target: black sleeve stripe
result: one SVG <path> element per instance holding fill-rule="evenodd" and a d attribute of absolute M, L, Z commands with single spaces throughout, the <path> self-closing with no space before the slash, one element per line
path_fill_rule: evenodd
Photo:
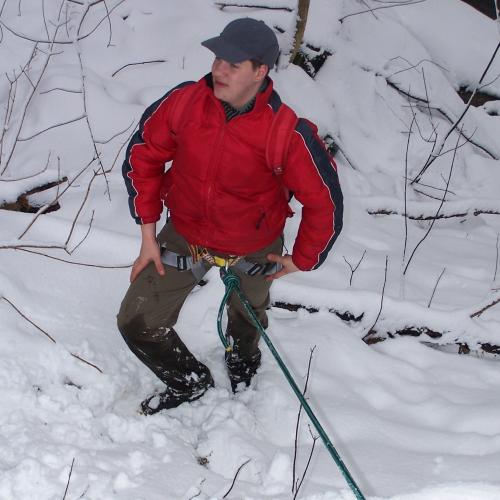
<path fill-rule="evenodd" d="M 324 184 L 327 188 L 334 207 L 334 225 L 330 239 L 318 256 L 317 264 L 314 265 L 313 269 L 317 269 L 324 261 L 328 253 L 332 247 L 342 228 L 343 212 L 343 197 L 337 173 L 335 166 L 316 133 L 312 129 L 306 120 L 300 118 L 295 130 L 301 137 L 315 167 Z"/>
<path fill-rule="evenodd" d="M 275 114 L 278 110 L 282 103 L 281 99 L 278 93 L 277 92 L 273 90 L 269 99 L 268 106 L 269 104 L 272 109 Z"/>
<path fill-rule="evenodd" d="M 144 112 L 141 118 L 138 129 L 132 137 L 127 148 L 125 159 L 122 166 L 122 174 L 125 181 L 127 192 L 129 196 L 129 209 L 132 216 L 137 224 L 141 224 L 142 220 L 138 215 L 135 202 L 138 194 L 138 192 L 134 185 L 132 180 L 128 175 L 133 171 L 133 167 L 130 161 L 134 146 L 144 144 L 143 135 L 144 128 L 147 122 L 154 114 L 165 100 L 176 91 L 188 85 L 195 83 L 196 82 L 188 81 L 182 83 L 170 90 L 163 96 L 148 107 Z"/>

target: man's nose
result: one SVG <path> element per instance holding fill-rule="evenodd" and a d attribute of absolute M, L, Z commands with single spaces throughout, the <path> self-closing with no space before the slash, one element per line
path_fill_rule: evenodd
<path fill-rule="evenodd" d="M 221 74 L 226 72 L 227 71 L 229 67 L 229 63 L 227 61 L 220 59 L 216 59 L 214 63 L 214 69 L 217 73 Z"/>

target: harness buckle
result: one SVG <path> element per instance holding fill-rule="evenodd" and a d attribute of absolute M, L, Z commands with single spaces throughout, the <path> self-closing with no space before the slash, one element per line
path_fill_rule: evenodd
<path fill-rule="evenodd" d="M 250 276 L 254 276 L 261 273 L 261 272 L 266 265 L 258 264 L 260 263 L 256 263 L 245 273 Z"/>
<path fill-rule="evenodd" d="M 186 271 L 188 268 L 187 256 L 179 255 L 177 255 L 177 269 L 180 271 Z"/>
<path fill-rule="evenodd" d="M 218 267 L 227 267 L 229 264 L 229 260 L 221 257 L 216 256 L 212 256 L 214 261 L 214 264 Z"/>

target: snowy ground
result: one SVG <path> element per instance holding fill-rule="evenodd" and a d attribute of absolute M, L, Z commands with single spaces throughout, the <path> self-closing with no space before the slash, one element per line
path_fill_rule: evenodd
<path fill-rule="evenodd" d="M 63 2 L 56 41 L 73 41 L 57 45 L 31 101 L 12 158 L 5 169 L 31 87 L 24 75 L 19 80 L 12 117 L 0 152 L 0 203 L 13 201 L 28 189 L 67 175 L 60 210 L 40 216 L 19 240 L 35 215 L 1 210 L 0 269 L 0 496 L 1 500 L 104 499 L 136 500 L 189 499 L 228 499 L 291 499 L 297 401 L 265 345 L 263 365 L 249 391 L 231 395 L 215 323 L 223 289 L 215 270 L 208 275 L 208 285 L 193 292 L 182 312 L 177 329 L 191 350 L 211 368 L 217 386 L 199 401 L 148 418 L 137 414 L 139 400 L 162 385 L 131 355 L 115 328 L 115 315 L 128 283 L 129 266 L 138 252 L 138 229 L 129 215 L 121 173 L 122 147 L 145 107 L 179 81 L 197 79 L 210 70 L 211 54 L 198 43 L 219 32 L 229 20 L 245 15 L 261 18 L 285 32 L 278 37 L 286 53 L 295 14 L 281 10 L 229 8 L 220 11 L 212 1 L 109 0 L 111 31 L 104 4 L 92 5 L 79 33 L 87 34 L 104 19 L 93 35 L 74 41 L 84 7 L 76 2 Z M 337 161 L 346 203 L 344 230 L 325 265 L 317 272 L 296 274 L 274 283 L 272 299 L 318 308 L 318 313 L 271 308 L 269 334 L 300 386 L 304 384 L 310 350 L 315 346 L 308 391 L 309 401 L 366 497 L 372 500 L 491 500 L 500 498 L 500 364 L 494 355 L 456 355 L 456 341 L 476 348 L 483 343 L 500 345 L 500 306 L 490 308 L 474 319 L 471 315 L 499 298 L 498 242 L 500 215 L 474 215 L 474 209 L 500 211 L 498 196 L 500 185 L 500 117 L 489 114 L 500 101 L 469 110 L 462 131 L 473 141 L 458 149 L 442 213 L 467 215 L 438 220 L 402 274 L 412 252 L 429 227 L 429 222 L 410 220 L 405 250 L 404 196 L 405 160 L 409 129 L 408 178 L 413 178 L 424 164 L 433 144 L 425 141 L 437 126 L 438 144 L 451 125 L 440 113 L 408 101 L 388 83 L 425 100 L 455 120 L 465 107 L 455 90 L 477 83 L 499 39 L 498 25 L 458 0 L 434 0 L 345 17 L 380 5 L 376 2 L 312 0 L 305 41 L 332 53 L 314 80 L 297 67 L 282 65 L 272 76 L 283 99 L 314 121 L 341 146 Z M 30 56 L 34 39 L 51 40 L 61 3 L 46 1 L 44 26 L 41 2 L 7 2 L 0 3 L 0 74 L 14 75 Z M 416 188 L 407 188 L 407 214 L 436 215 L 450 171 L 454 144 L 466 142 L 453 131 L 442 151 L 451 150 L 431 165 Z M 319 440 L 298 498 L 310 500 L 346 500 L 354 497 Z M 424 326 L 444 334 L 440 339 L 400 337 L 370 346 L 361 341 L 379 313 L 387 256 L 388 262 L 383 307 L 375 329 L 381 334 L 410 326 Z M 307 417 L 302 416 L 298 442 L 296 474 L 301 478 L 312 444 Z M 500 54 L 485 77 L 488 92 L 500 98 Z M 0 78 L 0 124 L 13 98 L 7 78 Z M 95 154 L 85 117 L 87 114 L 107 176 L 92 176 L 102 168 L 96 160 L 77 177 Z M 46 56 L 39 52 L 27 72 L 35 84 Z M 328 309 L 365 316 L 358 322 L 344 322 Z M 286 229 L 290 246 L 299 221 L 300 206 Z M 37 195 L 40 205 L 54 199 L 56 189 Z M 78 121 L 28 138 L 52 125 L 81 117 Z M 293 0 L 268 0 L 266 5 L 295 6 Z M 82 78 L 78 52 L 84 65 L 85 103 L 81 94 Z M 392 210 L 396 215 L 369 215 L 376 210 Z M 352 278 L 346 259 L 354 267 L 365 254 Z M 127 64 L 154 60 L 158 62 L 120 68 Z"/>

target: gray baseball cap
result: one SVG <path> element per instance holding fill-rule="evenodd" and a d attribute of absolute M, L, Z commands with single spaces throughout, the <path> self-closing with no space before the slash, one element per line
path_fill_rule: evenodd
<path fill-rule="evenodd" d="M 218 57 L 232 63 L 238 63 L 247 60 L 256 60 L 272 68 L 277 60 L 279 52 L 279 45 L 275 34 L 272 29 L 262 21 L 250 18 L 240 18 L 229 23 L 223 30 L 219 36 L 203 41 L 201 44 L 209 49 Z"/>

